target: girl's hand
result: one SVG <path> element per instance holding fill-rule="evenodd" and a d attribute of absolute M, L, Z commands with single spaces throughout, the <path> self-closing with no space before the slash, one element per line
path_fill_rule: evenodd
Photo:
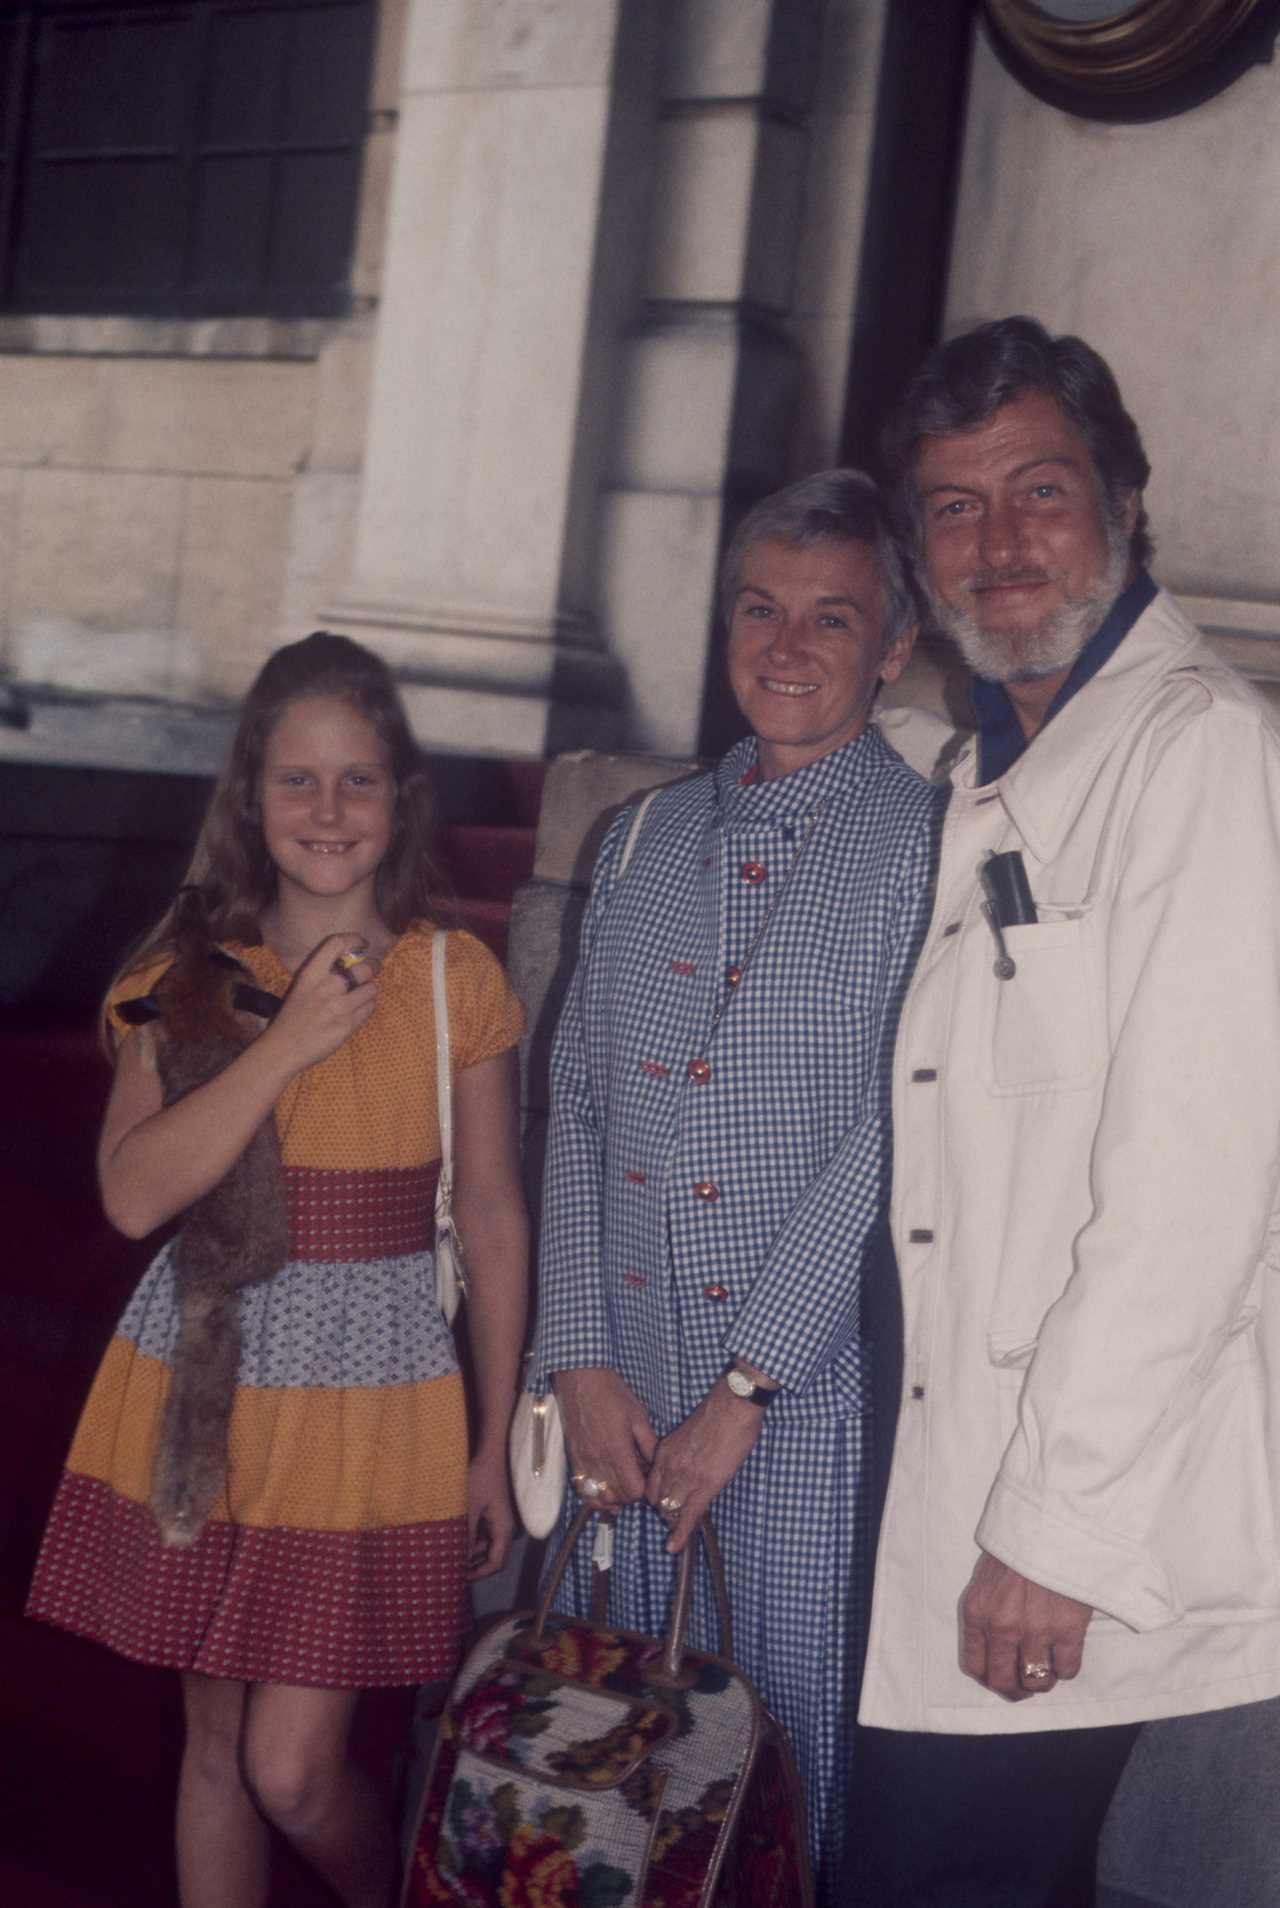
<path fill-rule="evenodd" d="M 331 1055 L 371 1016 L 376 1001 L 375 962 L 371 955 L 366 961 L 334 968 L 345 956 L 366 951 L 367 944 L 360 935 L 339 932 L 324 938 L 295 972 L 291 986 L 275 1019 L 260 1037 L 262 1041 L 286 1047 L 297 1072 Z"/>
<path fill-rule="evenodd" d="M 506 1562 L 515 1529 L 516 1519 L 509 1488 L 505 1450 L 500 1447 L 494 1451 L 477 1453 L 469 1467 L 468 1484 L 469 1582 L 496 1574 Z"/>

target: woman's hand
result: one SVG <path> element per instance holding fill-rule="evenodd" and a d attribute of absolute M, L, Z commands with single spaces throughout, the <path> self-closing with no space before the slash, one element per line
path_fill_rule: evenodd
<path fill-rule="evenodd" d="M 723 1381 L 717 1381 L 699 1404 L 679 1426 L 659 1443 L 644 1493 L 648 1501 L 666 1515 L 673 1526 L 667 1545 L 668 1554 L 678 1554 L 689 1540 L 708 1505 L 739 1471 L 760 1436 L 764 1413 L 758 1405 L 737 1398 Z"/>
<path fill-rule="evenodd" d="M 645 1479 L 659 1441 L 644 1406 L 619 1375 L 607 1367 L 583 1367 L 556 1372 L 553 1385 L 563 1418 L 570 1474 L 603 1484 L 604 1492 L 583 1494 L 593 1503 L 604 1508 L 638 1501 L 645 1493 Z"/>
<path fill-rule="evenodd" d="M 367 952 L 367 944 L 361 936 L 350 933 L 335 933 L 322 940 L 295 972 L 290 989 L 272 1023 L 259 1038 L 286 1055 L 293 1071 L 299 1072 L 334 1053 L 371 1015 L 376 1002 L 375 962 L 371 956 L 357 963 L 348 957 Z"/>
<path fill-rule="evenodd" d="M 470 1463 L 468 1474 L 468 1581 L 475 1581 L 496 1574 L 507 1560 L 516 1522 L 508 1481 L 506 1452 L 500 1447 L 478 1451 Z"/>

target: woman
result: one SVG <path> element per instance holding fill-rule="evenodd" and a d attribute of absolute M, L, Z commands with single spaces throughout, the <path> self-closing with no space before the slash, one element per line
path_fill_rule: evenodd
<path fill-rule="evenodd" d="M 751 732 L 712 773 L 663 791 L 642 815 L 623 814 L 605 840 L 554 1055 L 536 1383 L 555 1382 L 578 1493 L 618 1509 L 612 1620 L 648 1632 L 662 1629 L 676 1553 L 710 1504 L 726 1553 L 737 1657 L 793 1739 L 808 1803 L 815 1874 L 834 1877 L 853 1711 L 869 1533 L 867 1455 L 870 1371 L 862 1286 L 888 1189 L 888 1066 L 896 1011 L 925 922 L 937 798 L 867 723 L 877 686 L 902 674 L 915 638 L 909 590 L 878 491 L 860 472 L 836 471 L 809 478 L 757 506 L 732 541 L 722 575 L 731 687 Z M 695 1644 L 715 1648 L 715 1624 L 701 1585 L 692 1620 Z M 580 1555 L 564 1592 L 568 1608 L 586 1609 L 589 1567 Z"/>

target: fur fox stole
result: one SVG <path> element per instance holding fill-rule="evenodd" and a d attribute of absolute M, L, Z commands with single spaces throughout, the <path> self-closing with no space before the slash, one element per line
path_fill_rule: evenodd
<path fill-rule="evenodd" d="M 152 1470 L 150 1505 L 165 1546 L 187 1547 L 196 1542 L 226 1478 L 228 1429 L 241 1352 L 240 1290 L 270 1278 L 287 1262 L 288 1228 L 282 1164 L 273 1113 L 263 1122 L 226 1176 L 187 1210 L 172 1247 L 179 1331 Z M 157 1064 L 166 1107 L 214 1077 L 244 1051 L 279 1003 L 257 989 L 249 972 L 210 939 L 201 898 L 188 894 L 179 910 L 176 956 L 143 1006 L 154 1024 Z"/>

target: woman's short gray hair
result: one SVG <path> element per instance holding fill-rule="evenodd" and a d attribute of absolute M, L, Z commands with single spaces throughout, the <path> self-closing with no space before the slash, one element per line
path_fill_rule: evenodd
<path fill-rule="evenodd" d="M 765 498 L 741 519 L 725 552 L 720 571 L 720 605 L 726 624 L 730 622 L 747 549 L 766 539 L 801 548 L 821 542 L 856 543 L 870 548 L 877 558 L 884 591 L 884 651 L 918 616 L 909 574 L 885 499 L 873 479 L 856 468 L 838 468 L 812 474 Z"/>

